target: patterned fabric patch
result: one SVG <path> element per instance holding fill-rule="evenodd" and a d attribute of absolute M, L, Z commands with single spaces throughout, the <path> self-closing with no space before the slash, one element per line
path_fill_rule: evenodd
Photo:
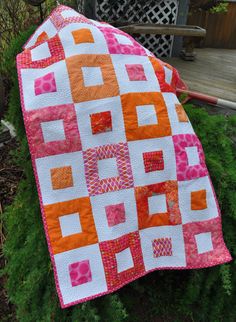
<path fill-rule="evenodd" d="M 125 210 L 124 203 L 119 203 L 121 204 L 114 205 L 110 205 L 105 207 L 106 215 L 107 215 L 108 225 L 109 226 L 111 227 L 119 224 L 125 222 L 126 218 L 125 217 Z"/>
<path fill-rule="evenodd" d="M 89 260 L 85 260 L 83 261 L 77 262 L 69 265 L 69 272 L 72 286 L 77 286 L 92 281 L 91 271 L 90 269 Z"/>
<path fill-rule="evenodd" d="M 90 116 L 91 120 L 91 125 L 93 135 L 94 134 L 98 134 L 100 133 L 112 131 L 112 125 L 111 112 L 109 111 L 105 112 L 103 112 L 91 114 Z"/>
<path fill-rule="evenodd" d="M 154 171 L 159 171 L 164 169 L 163 151 L 156 151 L 155 152 L 151 152 L 143 153 L 144 164 L 145 170 L 146 173 Z"/>
<path fill-rule="evenodd" d="M 49 73 L 42 77 L 36 79 L 35 82 L 35 95 L 39 95 L 47 93 L 55 92 L 57 91 L 56 86 L 55 78 L 54 77 L 54 73 L 52 72 L 53 73 Z"/>
<path fill-rule="evenodd" d="M 144 69 L 142 65 L 138 64 L 125 64 L 126 68 L 129 78 L 130 81 L 146 81 L 147 79 L 145 75 Z"/>
<path fill-rule="evenodd" d="M 74 186 L 73 185 L 73 182 L 72 169 L 69 165 L 68 167 L 55 168 L 51 169 L 51 174 L 52 186 L 54 190 L 59 189 L 63 189 Z"/>
<path fill-rule="evenodd" d="M 153 252 L 153 256 L 156 258 L 163 256 L 172 256 L 172 243 L 171 238 L 157 238 L 152 241 Z"/>
<path fill-rule="evenodd" d="M 176 94 L 176 88 L 180 78 L 175 68 L 161 61 L 127 34 L 106 23 L 89 19 L 67 6 L 59 5 L 36 30 L 25 45 L 23 52 L 17 55 L 17 66 L 23 115 L 39 197 L 41 210 L 60 303 L 63 308 L 93 299 L 112 292 L 154 270 L 167 269 L 187 269 L 207 267 L 225 263 L 232 260 L 222 237 L 220 212 L 205 162 L 203 149 Z"/>
<path fill-rule="evenodd" d="M 90 195 L 94 195 L 111 191 L 130 188 L 133 187 L 133 179 L 131 166 L 129 157 L 129 153 L 127 144 L 120 143 L 118 144 L 102 146 L 93 149 L 89 149 L 84 152 L 85 174 L 87 183 L 88 191 Z M 107 178 L 100 180 L 98 170 L 98 160 L 108 159 L 106 158 L 116 158 L 117 162 L 117 167 L 119 172 L 119 176 L 115 177 Z"/>

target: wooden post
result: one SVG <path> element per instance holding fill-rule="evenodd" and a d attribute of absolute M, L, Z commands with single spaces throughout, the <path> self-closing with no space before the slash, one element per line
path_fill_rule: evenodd
<path fill-rule="evenodd" d="M 189 0 L 179 0 L 178 15 L 176 24 L 179 25 L 184 25 L 186 24 L 189 10 Z M 179 56 L 181 51 L 183 48 L 183 37 L 175 36 L 174 39 L 172 52 L 172 56 Z"/>

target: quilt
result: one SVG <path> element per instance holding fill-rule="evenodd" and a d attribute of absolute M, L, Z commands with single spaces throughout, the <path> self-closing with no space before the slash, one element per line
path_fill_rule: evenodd
<path fill-rule="evenodd" d="M 129 35 L 106 23 L 90 20 L 66 6 L 58 6 L 35 32 L 17 57 L 17 65 L 23 115 L 39 197 L 43 222 L 55 278 L 55 282 L 60 302 L 63 308 L 113 292 L 130 282 L 156 270 L 173 269 L 192 269 L 208 267 L 230 261 L 231 257 L 225 245 L 222 234 L 220 211 L 206 165 L 202 146 L 175 92 L 179 76 L 174 68 L 158 59 Z"/>

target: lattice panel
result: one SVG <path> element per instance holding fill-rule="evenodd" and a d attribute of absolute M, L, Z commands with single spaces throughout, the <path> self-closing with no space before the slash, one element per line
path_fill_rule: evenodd
<path fill-rule="evenodd" d="M 84 13 L 84 0 L 78 0 L 77 3 L 77 8 L 78 12 L 83 13 Z"/>
<path fill-rule="evenodd" d="M 97 0 L 95 11 L 98 20 L 109 21 L 125 21 L 132 22 L 153 23 L 176 24 L 178 9 L 178 0 L 167 0 L 163 1 L 153 0 L 144 1 L 138 0 L 123 0 L 119 1 L 109 0 Z M 135 36 L 136 40 L 153 52 L 156 56 L 162 57 L 171 56 L 173 42 L 174 36 L 161 36 L 141 34 Z"/>

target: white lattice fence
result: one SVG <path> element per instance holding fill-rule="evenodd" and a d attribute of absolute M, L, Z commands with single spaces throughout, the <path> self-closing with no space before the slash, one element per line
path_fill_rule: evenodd
<path fill-rule="evenodd" d="M 121 1 L 113 0 L 95 0 L 95 13 L 97 20 L 108 21 L 118 21 L 131 22 L 150 23 L 176 24 L 178 12 L 178 0 L 119 0 Z M 167 36 L 163 35 L 161 36 L 145 34 L 140 34 L 135 36 L 136 40 L 153 52 L 156 56 L 162 57 L 171 56 L 174 36 Z M 79 0 L 82 9 L 84 0 Z"/>

